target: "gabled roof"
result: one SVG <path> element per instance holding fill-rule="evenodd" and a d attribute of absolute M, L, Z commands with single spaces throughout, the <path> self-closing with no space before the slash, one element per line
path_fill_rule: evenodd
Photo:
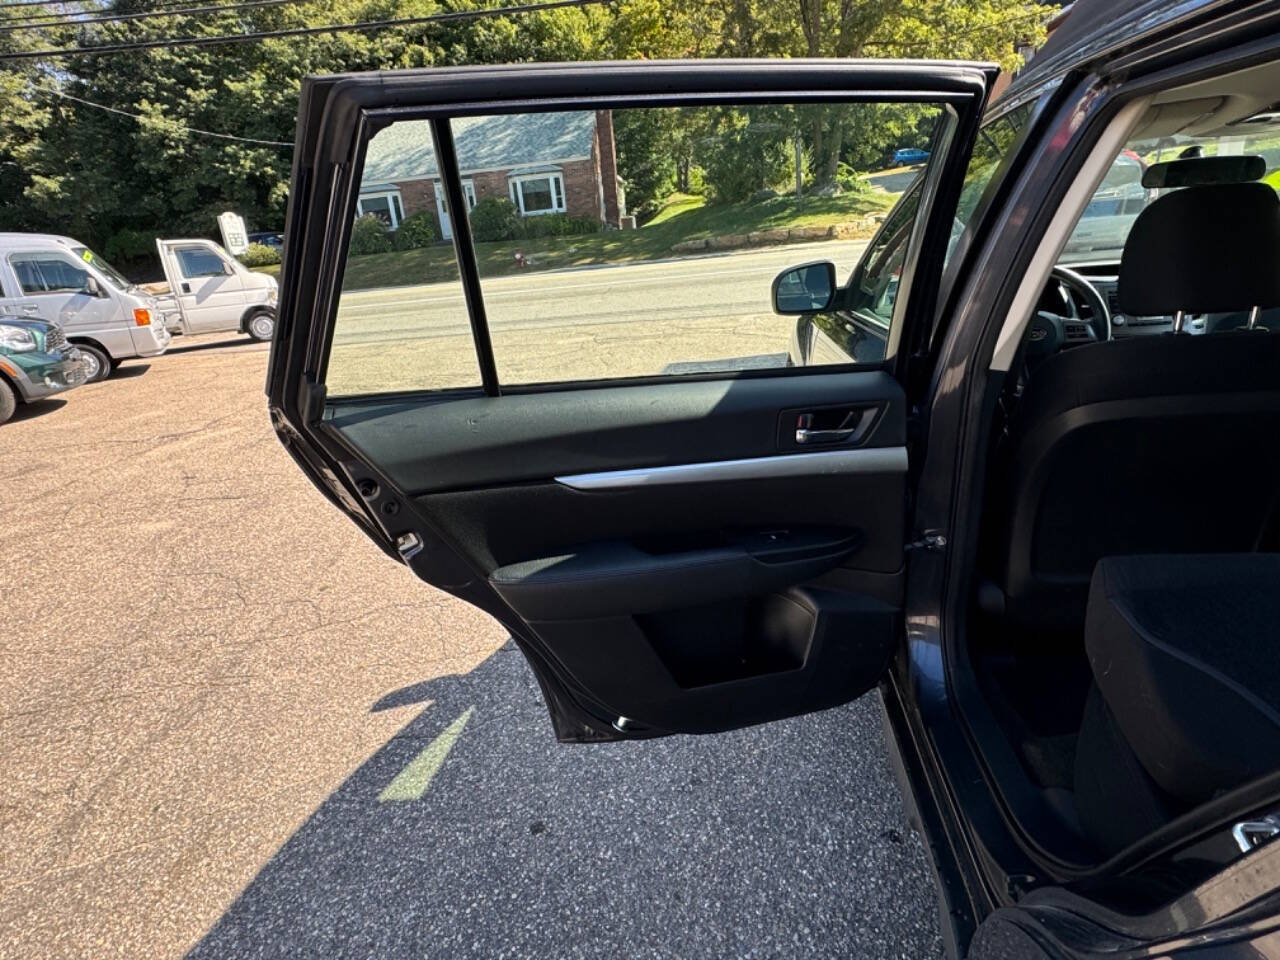
<path fill-rule="evenodd" d="M 596 118 L 592 111 L 499 115 L 454 118 L 451 122 L 461 172 L 540 165 L 590 157 Z M 362 182 L 364 186 L 437 176 L 438 172 L 428 121 L 401 121 L 379 132 L 369 143 Z"/>

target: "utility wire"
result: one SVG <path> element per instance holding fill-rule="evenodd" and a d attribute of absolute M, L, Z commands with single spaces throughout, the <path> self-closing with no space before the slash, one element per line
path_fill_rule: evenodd
<path fill-rule="evenodd" d="M 271 7 L 309 1 L 305 0 L 243 0 L 243 2 L 169 8 L 146 11 L 139 11 L 81 18 L 77 15 L 51 14 L 39 19 L 55 19 L 53 23 L 24 22 L 12 24 L 0 22 L 0 33 L 26 29 L 38 30 L 70 26 L 74 27 L 105 23 L 183 16 L 214 12 L 219 13 L 231 13 L 245 9 Z"/>
<path fill-rule="evenodd" d="M 100 0 L 20 0 L 20 2 L 6 2 L 0 3 L 0 9 L 21 8 L 36 6 L 47 6 L 56 3 L 68 4 L 85 3 L 96 3 Z"/>
<path fill-rule="evenodd" d="M 295 145 L 287 142 L 245 137 L 191 127 L 180 121 L 164 117 L 158 118 L 131 112 L 74 96 L 58 89 L 46 88 L 37 88 L 39 92 L 52 94 L 58 97 L 83 105 L 144 122 L 169 124 L 186 133 L 194 134 L 256 145 L 291 148 Z"/>
<path fill-rule="evenodd" d="M 0 62 L 7 60 L 49 59 L 66 57 L 120 53 L 146 49 L 211 46 L 270 39 L 377 30 L 445 22 L 461 22 L 557 9 L 583 7 L 608 3 L 614 0 L 547 0 L 543 2 L 514 6 L 461 11 L 452 11 L 416 17 L 328 25 L 201 37 L 183 37 L 114 44 L 100 44 L 81 47 L 56 48 L 0 54 Z"/>

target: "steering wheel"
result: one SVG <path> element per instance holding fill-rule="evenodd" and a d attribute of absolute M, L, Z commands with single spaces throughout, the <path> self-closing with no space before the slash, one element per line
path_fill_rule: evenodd
<path fill-rule="evenodd" d="M 1083 328 L 1088 331 L 1088 342 L 1099 342 L 1111 339 L 1111 317 L 1106 300 L 1086 277 L 1068 267 L 1054 266 L 1049 283 L 1057 283 L 1062 294 L 1062 300 L 1068 311 L 1065 315 L 1045 310 L 1037 310 L 1026 331 L 1024 343 L 1026 362 L 1032 367 L 1063 349 L 1069 341 L 1068 331 Z M 1072 294 L 1078 295 L 1089 308 L 1091 316 L 1087 321 L 1082 317 Z"/>

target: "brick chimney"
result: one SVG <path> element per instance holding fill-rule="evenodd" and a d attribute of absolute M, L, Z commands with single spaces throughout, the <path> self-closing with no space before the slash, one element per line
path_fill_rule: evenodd
<path fill-rule="evenodd" d="M 598 154 L 598 164 L 601 184 L 602 212 L 606 223 L 614 227 L 618 227 L 620 214 L 619 205 L 616 158 L 611 110 L 596 110 L 596 142 Z"/>

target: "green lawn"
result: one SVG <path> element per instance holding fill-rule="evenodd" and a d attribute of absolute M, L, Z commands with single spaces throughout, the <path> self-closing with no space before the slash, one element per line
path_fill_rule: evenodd
<path fill-rule="evenodd" d="M 778 197 L 761 202 L 709 206 L 701 197 L 675 194 L 651 221 L 635 231 L 610 231 L 590 235 L 475 244 L 481 276 L 493 276 L 517 272 L 515 253 L 522 252 L 531 269 L 551 269 L 602 263 L 658 259 L 672 254 L 674 245 L 687 241 L 741 234 L 778 227 L 823 227 L 848 222 L 888 209 L 898 196 L 876 190 L 860 194 L 835 197 Z M 439 244 L 423 249 L 350 257 L 346 267 L 343 289 L 361 289 L 449 280 L 457 275 L 452 245 Z M 261 272 L 278 274 L 279 266 L 260 268 Z"/>

